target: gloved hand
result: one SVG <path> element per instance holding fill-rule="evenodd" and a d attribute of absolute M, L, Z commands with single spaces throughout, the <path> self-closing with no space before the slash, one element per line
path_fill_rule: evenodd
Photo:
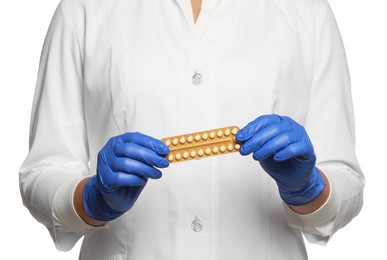
<path fill-rule="evenodd" d="M 111 138 L 98 154 L 97 173 L 86 182 L 83 193 L 83 202 L 86 213 L 93 219 L 101 221 L 110 221 L 120 216 L 132 207 L 147 182 L 148 178 L 156 179 L 160 178 L 162 174 L 160 170 L 154 167 L 164 168 L 170 164 L 164 156 L 169 153 L 169 148 L 161 141 L 140 133 L 128 133 Z"/>
<path fill-rule="evenodd" d="M 253 153 L 253 158 L 261 163 L 262 167 L 277 183 L 282 200 L 291 206 L 304 205 L 316 199 L 320 193 L 324 190 L 326 184 L 323 178 L 315 166 L 316 158 L 312 144 L 304 128 L 289 117 L 274 115 L 267 115 L 259 117 L 240 130 L 236 135 L 236 139 L 243 143 L 240 150 L 241 155 L 247 155 Z"/>

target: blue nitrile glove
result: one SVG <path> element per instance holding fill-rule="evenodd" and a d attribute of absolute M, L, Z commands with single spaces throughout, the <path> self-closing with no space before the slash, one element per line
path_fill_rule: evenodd
<path fill-rule="evenodd" d="M 96 176 L 91 177 L 85 184 L 83 195 L 83 203 L 87 215 L 96 220 L 105 221 L 110 221 L 120 216 L 132 207 L 147 182 L 148 178 L 156 179 L 160 178 L 162 174 L 160 170 L 154 167 L 164 168 L 170 164 L 164 156 L 169 153 L 169 148 L 161 141 L 140 133 L 128 133 L 111 138 L 98 154 L 97 171 Z"/>
<path fill-rule="evenodd" d="M 289 117 L 274 115 L 266 115 L 257 118 L 239 131 L 236 136 L 237 140 L 243 143 L 240 150 L 241 155 L 247 155 L 253 152 L 253 158 L 261 163 L 262 167 L 277 183 L 282 200 L 290 205 L 304 205 L 316 199 L 320 193 L 324 190 L 326 184 L 324 179 L 315 166 L 316 158 L 312 144 L 304 128 Z"/>

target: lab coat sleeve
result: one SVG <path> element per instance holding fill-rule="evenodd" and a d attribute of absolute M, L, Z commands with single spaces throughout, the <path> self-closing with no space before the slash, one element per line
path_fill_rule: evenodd
<path fill-rule="evenodd" d="M 20 168 L 19 182 L 21 194 L 24 204 L 35 218 L 47 227 L 56 245 L 59 250 L 69 250 L 83 234 L 73 233 L 71 228 L 65 226 L 54 218 L 52 212 L 54 197 L 61 186 L 71 190 L 74 184 L 88 174 L 88 164 L 89 158 L 83 104 L 83 80 L 82 53 L 72 26 L 72 21 L 66 14 L 62 1 L 57 8 L 50 24 L 42 50 L 37 82 L 32 111 L 30 129 L 30 152 Z"/>
<path fill-rule="evenodd" d="M 307 215 L 298 215 L 287 208 L 288 217 L 290 225 L 301 230 L 309 242 L 325 245 L 336 231 L 350 222 L 361 210 L 363 199 L 364 178 L 355 154 L 355 134 L 354 117 L 350 85 L 350 81 L 345 52 L 338 27 L 330 7 L 326 0 L 315 0 L 315 26 L 316 30 L 314 66 L 314 72 L 311 95 L 308 113 L 305 123 L 305 127 L 314 146 L 317 158 L 317 167 L 326 174 L 331 185 L 331 194 L 327 204 L 314 213 Z"/>

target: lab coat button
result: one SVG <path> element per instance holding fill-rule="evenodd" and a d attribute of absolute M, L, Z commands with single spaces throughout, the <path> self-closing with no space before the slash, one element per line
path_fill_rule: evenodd
<path fill-rule="evenodd" d="M 202 75 L 199 73 L 195 72 L 195 73 L 192 77 L 192 82 L 194 85 L 198 85 L 202 83 L 203 79 Z"/>
<path fill-rule="evenodd" d="M 197 232 L 201 231 L 201 230 L 203 226 L 203 225 L 202 221 L 198 218 L 196 217 L 191 224 L 191 227 L 193 231 Z"/>

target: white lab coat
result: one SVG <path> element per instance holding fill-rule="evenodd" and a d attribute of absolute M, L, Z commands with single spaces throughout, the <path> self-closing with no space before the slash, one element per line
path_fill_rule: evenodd
<path fill-rule="evenodd" d="M 361 209 L 364 180 L 354 152 L 354 123 L 349 76 L 344 49 L 334 17 L 326 0 L 219 0 L 210 13 L 203 7 L 201 15 L 208 20 L 200 37 L 194 36 L 178 2 L 174 0 L 62 0 L 52 20 L 43 49 L 32 114 L 29 154 L 20 170 L 20 187 L 24 203 L 35 218 L 48 228 L 58 249 L 67 251 L 84 235 L 80 259 L 245 259 L 307 259 L 302 233 L 310 242 L 324 244 L 340 228 L 347 224 Z M 82 222 L 73 210 L 72 191 L 79 180 L 88 175 L 95 174 L 97 154 L 110 137 L 127 132 L 137 131 L 159 138 L 233 125 L 243 126 L 260 115 L 273 113 L 286 115 L 304 125 L 314 145 L 319 167 L 329 178 L 332 190 L 328 202 L 315 213 L 302 216 L 293 212 L 281 202 L 275 183 L 252 158 L 231 154 L 170 165 L 159 180 L 150 180 L 132 209 L 103 228 L 93 228 Z M 202 81 L 196 86 L 191 79 L 196 72 L 202 75 Z"/>

